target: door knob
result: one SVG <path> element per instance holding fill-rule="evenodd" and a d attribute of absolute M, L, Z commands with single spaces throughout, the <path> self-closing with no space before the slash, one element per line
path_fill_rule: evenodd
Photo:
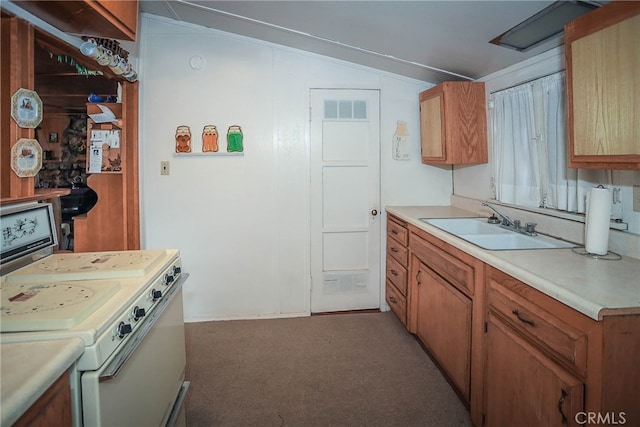
<path fill-rule="evenodd" d="M 374 210 L 371 210 L 371 215 L 373 216 L 377 216 L 378 212 L 376 209 L 372 209 Z"/>

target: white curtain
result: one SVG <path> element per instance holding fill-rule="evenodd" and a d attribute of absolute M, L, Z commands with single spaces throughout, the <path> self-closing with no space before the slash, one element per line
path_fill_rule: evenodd
<path fill-rule="evenodd" d="M 495 159 L 495 170 L 496 198 L 506 203 L 532 207 L 538 207 L 540 189 L 538 167 L 538 157 L 535 138 L 533 94 L 530 84 L 506 90 L 492 95 L 492 125 Z"/>
<path fill-rule="evenodd" d="M 565 81 L 564 71 L 532 82 L 492 94 L 491 98 L 493 107 L 491 113 L 495 159 L 494 183 L 496 192 L 496 199 L 506 203 L 532 207 L 547 207 L 565 211 L 585 213 L 585 197 L 590 188 L 600 184 L 610 187 L 612 182 L 611 171 L 575 169 L 568 168 Z"/>

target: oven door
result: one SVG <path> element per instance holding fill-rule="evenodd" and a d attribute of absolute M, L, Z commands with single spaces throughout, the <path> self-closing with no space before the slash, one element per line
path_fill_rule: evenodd
<path fill-rule="evenodd" d="M 182 284 L 188 275 L 182 274 L 141 326 L 134 333 L 120 351 L 97 371 L 82 372 L 81 385 L 84 426 L 113 426 L 124 427 L 165 426 L 169 421 L 176 401 L 183 401 L 184 396 L 180 396 L 183 384 L 186 362 L 183 311 Z"/>

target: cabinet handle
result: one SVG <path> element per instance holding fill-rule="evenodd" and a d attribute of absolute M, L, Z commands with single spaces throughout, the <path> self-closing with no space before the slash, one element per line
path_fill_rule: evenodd
<path fill-rule="evenodd" d="M 416 277 L 417 285 L 421 285 L 420 277 L 421 273 L 421 270 L 418 270 Z"/>
<path fill-rule="evenodd" d="M 393 229 L 391 231 L 392 234 L 396 235 L 398 234 L 397 230 Z"/>
<path fill-rule="evenodd" d="M 396 299 L 392 296 L 390 296 L 389 299 L 390 302 L 395 304 L 396 303 L 397 303 Z"/>
<path fill-rule="evenodd" d="M 564 425 L 568 425 L 568 420 L 566 416 L 563 411 L 563 404 L 565 399 L 568 395 L 568 393 L 563 389 L 561 389 L 561 396 L 558 402 L 558 409 L 562 417 L 560 422 Z"/>
<path fill-rule="evenodd" d="M 535 323 L 531 320 L 526 319 L 522 317 L 521 316 L 518 310 L 513 310 L 512 313 L 513 314 L 522 322 L 531 326 L 535 326 Z"/>
<path fill-rule="evenodd" d="M 391 274 L 393 274 L 395 276 L 399 275 L 398 274 L 398 272 L 392 269 L 390 270 Z"/>
<path fill-rule="evenodd" d="M 398 251 L 398 249 L 394 247 L 392 247 L 391 250 L 392 252 L 397 253 Z"/>

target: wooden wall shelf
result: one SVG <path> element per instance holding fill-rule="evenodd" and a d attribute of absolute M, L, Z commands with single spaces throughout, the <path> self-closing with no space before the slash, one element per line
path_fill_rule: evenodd
<path fill-rule="evenodd" d="M 244 156 L 244 152 L 194 152 L 190 153 L 173 153 L 173 157 L 179 158 L 182 157 L 230 157 L 228 156 L 235 157 Z"/>

